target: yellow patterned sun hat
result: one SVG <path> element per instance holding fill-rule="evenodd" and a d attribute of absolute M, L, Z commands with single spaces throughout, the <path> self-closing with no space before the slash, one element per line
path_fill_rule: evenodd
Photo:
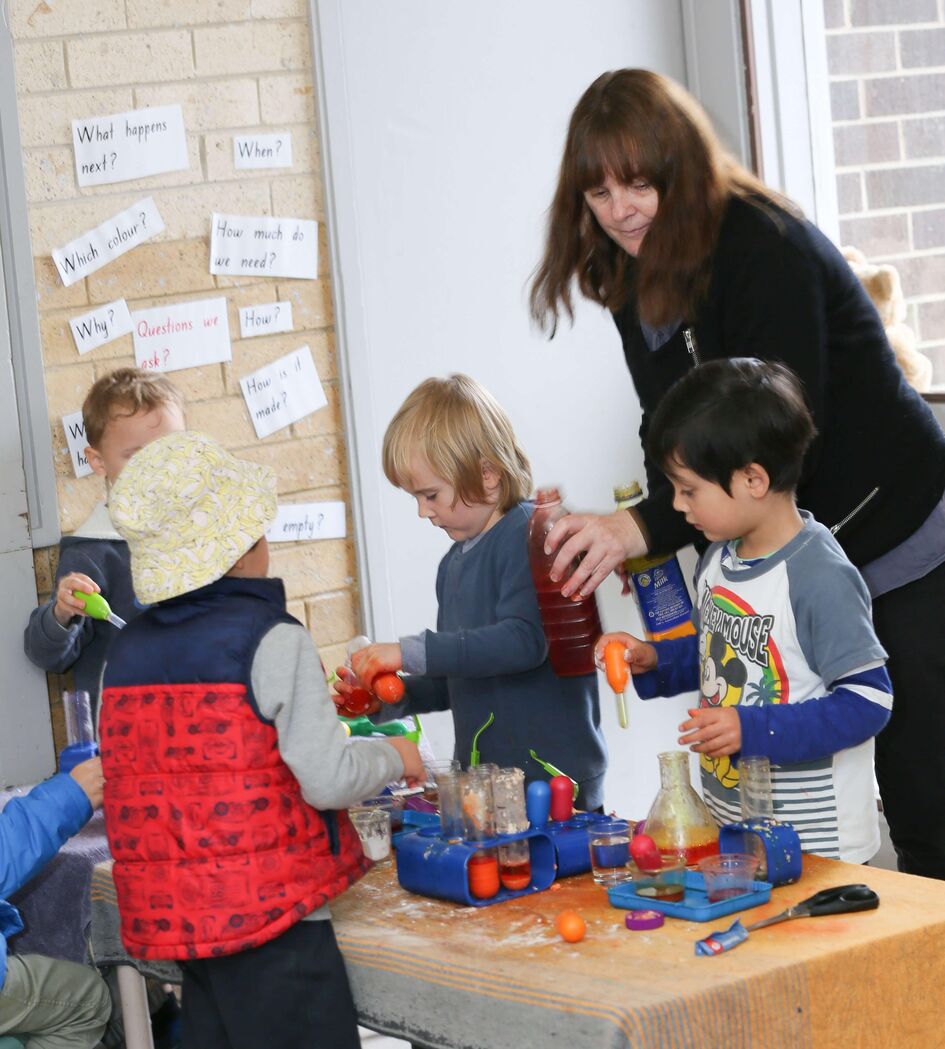
<path fill-rule="evenodd" d="M 171 433 L 147 445 L 132 457 L 111 489 L 108 508 L 115 527 L 129 545 L 134 591 L 141 602 L 152 604 L 199 588 L 220 579 L 264 534 L 277 512 L 275 474 L 267 467 L 235 458 L 213 439 L 197 431 Z"/>

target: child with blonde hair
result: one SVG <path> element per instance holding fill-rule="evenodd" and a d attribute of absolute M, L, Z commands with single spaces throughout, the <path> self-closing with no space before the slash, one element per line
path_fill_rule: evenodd
<path fill-rule="evenodd" d="M 528 779 L 547 778 L 547 773 L 529 756 L 529 749 L 569 774 L 580 785 L 579 806 L 593 809 L 602 805 L 606 750 L 601 730 L 596 674 L 560 678 L 552 671 L 527 556 L 527 529 L 533 506 L 526 500 L 531 488 L 530 466 L 504 410 L 484 387 L 466 375 L 426 379 L 409 395 L 388 426 L 383 445 L 383 467 L 388 480 L 417 499 L 418 513 L 455 541 L 440 563 L 436 583 L 438 610 L 436 629 L 362 649 L 351 658 L 354 672 L 364 682 L 383 671 L 405 670 L 406 699 L 385 709 L 384 717 L 450 709 L 454 720 L 456 757 L 467 764 L 475 731 L 493 714 L 495 721 L 478 741 L 482 761 L 523 768 Z M 338 684 L 339 704 L 350 686 L 343 682 Z"/>
<path fill-rule="evenodd" d="M 60 674 L 72 669 L 76 689 L 85 690 L 96 699 L 107 648 L 117 629 L 112 624 L 86 616 L 83 599 L 75 596 L 74 591 L 104 594 L 115 614 L 128 622 L 141 611 L 132 591 L 127 545 L 114 528 L 106 504 L 99 501 L 86 521 L 72 534 L 62 538 L 52 597 L 32 612 L 24 636 L 24 649 L 31 661 L 46 671 Z M 89 390 L 82 409 L 86 440 L 85 456 L 94 473 L 104 478 L 109 489 L 134 453 L 160 436 L 185 429 L 183 396 L 165 376 L 126 366 L 99 378 Z"/>

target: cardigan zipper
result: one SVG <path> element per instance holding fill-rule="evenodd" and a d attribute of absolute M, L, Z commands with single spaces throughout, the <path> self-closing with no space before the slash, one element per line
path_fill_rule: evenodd
<path fill-rule="evenodd" d="M 880 491 L 880 487 L 876 486 L 855 508 L 830 529 L 831 535 L 834 535 L 864 508 L 875 496 Z"/>
<path fill-rule="evenodd" d="M 695 367 L 701 363 L 699 357 L 693 327 L 683 329 L 683 335 L 686 347 Z"/>

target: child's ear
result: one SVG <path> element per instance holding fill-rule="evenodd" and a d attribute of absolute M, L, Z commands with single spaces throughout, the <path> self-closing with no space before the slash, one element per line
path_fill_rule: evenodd
<path fill-rule="evenodd" d="M 501 475 L 494 465 L 487 460 L 483 459 L 481 463 L 481 471 L 484 491 L 489 499 L 496 494 L 501 487 Z"/>
<path fill-rule="evenodd" d="M 102 477 L 106 476 L 105 464 L 99 452 L 90 446 L 87 446 L 84 450 L 84 455 L 89 466 L 95 474 Z"/>
<path fill-rule="evenodd" d="M 770 478 L 765 468 L 758 463 L 752 462 L 740 471 L 749 494 L 754 498 L 760 498 L 766 495 L 770 488 Z"/>

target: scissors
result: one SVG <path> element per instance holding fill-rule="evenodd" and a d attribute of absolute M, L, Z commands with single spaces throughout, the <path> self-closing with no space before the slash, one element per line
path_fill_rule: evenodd
<path fill-rule="evenodd" d="M 862 911 L 876 909 L 879 905 L 879 896 L 865 884 L 850 884 L 826 889 L 790 907 L 781 913 L 749 925 L 746 930 L 750 932 L 770 925 L 791 919 Z"/>

